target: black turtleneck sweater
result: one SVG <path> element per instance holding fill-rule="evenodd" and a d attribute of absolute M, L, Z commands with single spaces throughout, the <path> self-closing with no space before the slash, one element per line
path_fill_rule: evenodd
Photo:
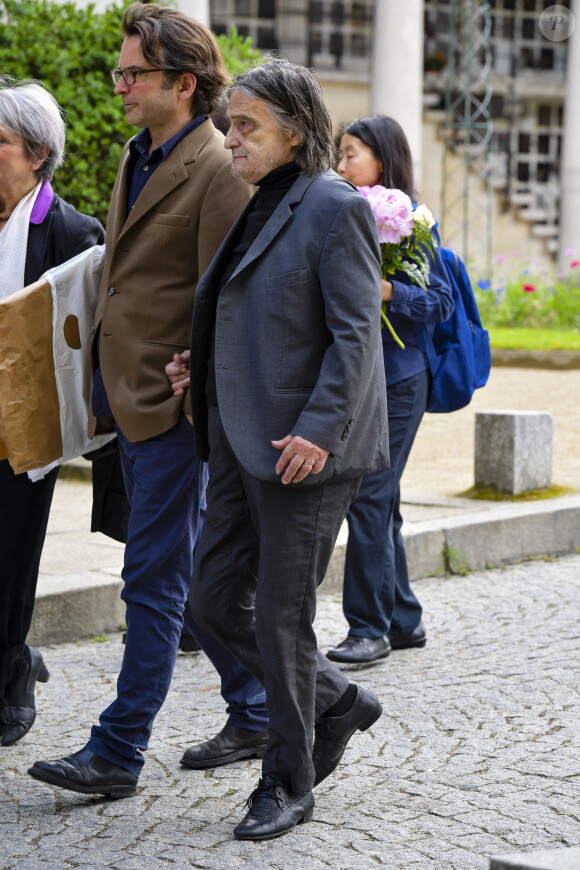
<path fill-rule="evenodd" d="M 232 247 L 229 259 L 226 263 L 219 281 L 219 289 L 220 293 L 261 231 L 297 178 L 301 171 L 296 163 L 292 161 L 271 171 L 257 183 L 258 191 L 253 200 L 251 209 L 246 215 L 244 224 L 239 229 L 239 235 Z M 215 319 L 208 364 L 208 374 L 206 384 L 206 396 L 208 406 L 218 406 L 215 375 Z"/>

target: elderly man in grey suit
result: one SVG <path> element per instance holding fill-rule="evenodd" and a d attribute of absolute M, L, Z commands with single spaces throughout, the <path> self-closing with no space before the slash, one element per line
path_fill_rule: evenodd
<path fill-rule="evenodd" d="M 233 833 L 237 838 L 260 840 L 278 836 L 313 817 L 313 787 L 336 769 L 350 736 L 373 725 L 383 710 L 372 692 L 353 684 L 319 652 L 313 627 L 317 587 L 325 574 L 341 524 L 363 476 L 388 465 L 385 379 L 380 346 L 380 253 L 373 214 L 362 195 L 328 168 L 333 158 L 331 123 L 316 79 L 309 71 L 280 60 L 271 60 L 237 77 L 229 93 L 228 117 L 232 123 L 224 145 L 232 151 L 232 174 L 258 186 L 258 190 L 231 230 L 197 288 L 194 306 L 190 368 L 190 383 L 196 450 L 210 464 L 206 519 L 196 558 L 190 601 L 195 619 L 224 645 L 266 686 L 269 734 L 260 783 L 249 799 L 249 811 Z M 187 354 L 167 367 L 177 395 L 187 386 Z"/>

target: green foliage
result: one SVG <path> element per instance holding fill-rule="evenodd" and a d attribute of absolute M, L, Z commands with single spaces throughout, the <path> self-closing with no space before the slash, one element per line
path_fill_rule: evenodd
<path fill-rule="evenodd" d="M 47 85 L 65 112 L 67 124 L 67 161 L 55 176 L 54 189 L 82 211 L 96 216 L 104 223 L 123 144 L 135 131 L 125 122 L 122 101 L 113 97 L 109 70 L 116 66 L 122 37 L 120 24 L 125 4 L 113 3 L 102 13 L 96 13 L 93 6 L 79 8 L 72 2 L 61 4 L 52 0 L 0 0 L 0 68 L 4 73 L 19 78 L 35 78 Z"/>
<path fill-rule="evenodd" d="M 381 242 L 382 274 L 383 279 L 387 280 L 395 275 L 399 271 L 404 273 L 410 278 L 411 282 L 427 292 L 429 284 L 430 258 L 437 244 L 429 226 L 424 220 L 415 218 L 413 232 L 411 236 L 401 238 L 400 242 L 396 243 L 388 242 Z M 386 314 L 386 303 L 381 304 L 381 326 L 386 326 L 396 343 L 404 350 L 405 346 L 396 333 Z"/>
<path fill-rule="evenodd" d="M 473 284 L 483 324 L 486 328 L 501 327 L 553 330 L 575 330 L 580 336 L 580 264 L 575 252 L 571 252 L 569 265 L 564 272 L 557 272 L 551 264 L 543 267 L 521 253 L 510 258 L 502 257 L 497 258 L 493 281 L 479 281 Z"/>
<path fill-rule="evenodd" d="M 130 0 L 113 1 L 103 12 L 97 13 L 92 5 L 82 9 L 73 2 L 60 3 L 54 0 L 0 0 L 0 72 L 19 78 L 35 78 L 47 85 L 65 112 L 67 124 L 67 160 L 55 175 L 54 190 L 81 211 L 95 216 L 105 223 L 111 193 L 124 143 L 137 131 L 126 123 L 121 99 L 114 95 L 109 71 L 117 66 L 122 39 L 121 24 L 123 12 Z M 250 39 L 241 39 L 233 28 L 229 35 L 217 38 L 227 67 L 233 76 L 259 57 L 259 52 L 252 50 Z"/>
<path fill-rule="evenodd" d="M 216 37 L 225 64 L 231 76 L 234 77 L 250 66 L 252 66 L 259 62 L 260 58 L 260 52 L 252 47 L 252 40 L 248 37 L 240 37 L 236 27 L 232 25 L 228 35 L 223 34 Z"/>
<path fill-rule="evenodd" d="M 470 573 L 470 569 L 463 564 L 463 558 L 461 553 L 457 549 L 446 544 L 443 549 L 443 557 L 444 569 L 446 573 L 462 576 L 466 576 Z"/>
<path fill-rule="evenodd" d="M 399 243 L 384 242 L 380 244 L 382 260 L 382 277 L 387 280 L 398 271 L 406 273 L 414 284 L 427 291 L 429 284 L 430 258 L 436 245 L 435 240 L 428 225 L 421 220 L 415 221 L 412 235 L 401 239 Z"/>
<path fill-rule="evenodd" d="M 486 326 L 498 325 L 515 327 L 519 326 L 560 329 L 580 329 L 580 278 L 572 275 L 566 279 L 545 280 L 540 276 L 532 278 L 529 283 L 524 281 L 514 281 L 484 291 L 478 290 L 476 294 L 482 320 Z M 525 291 L 524 287 L 533 288 Z"/>

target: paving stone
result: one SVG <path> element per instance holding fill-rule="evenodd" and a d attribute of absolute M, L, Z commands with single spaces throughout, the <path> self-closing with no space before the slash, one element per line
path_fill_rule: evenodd
<path fill-rule="evenodd" d="M 52 675 L 49 683 L 38 687 L 38 720 L 27 738 L 0 753 L 0 870 L 180 870 L 184 868 L 211 870 L 297 870 L 386 868 L 395 870 L 487 870 L 491 854 L 580 845 L 580 687 L 580 555 L 553 562 L 535 562 L 464 577 L 429 578 L 416 585 L 428 630 L 428 644 L 423 650 L 397 651 L 379 665 L 345 670 L 349 678 L 373 689 L 382 699 L 386 714 L 370 729 L 353 737 L 338 771 L 316 789 L 315 819 L 282 839 L 260 844 L 234 842 L 231 829 L 243 817 L 245 801 L 260 776 L 260 763 L 254 759 L 210 771 L 185 771 L 178 762 L 185 747 L 214 735 L 224 724 L 224 710 L 217 677 L 205 656 L 179 655 L 169 697 L 156 723 L 136 798 L 111 802 L 50 788 L 27 777 L 26 770 L 37 758 L 55 758 L 81 748 L 102 708 L 112 700 L 123 649 L 118 633 L 103 643 L 86 642 L 42 648 Z M 338 599 L 321 594 L 316 626 L 322 650 L 347 633 Z"/>

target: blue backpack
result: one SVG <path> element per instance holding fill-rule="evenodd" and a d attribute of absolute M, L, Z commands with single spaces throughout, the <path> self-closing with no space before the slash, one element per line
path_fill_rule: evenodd
<path fill-rule="evenodd" d="M 435 325 L 432 338 L 426 329 L 423 333 L 423 349 L 428 358 L 432 382 L 426 411 L 433 413 L 444 413 L 457 410 L 468 405 L 475 390 L 486 384 L 491 366 L 491 354 L 488 330 L 483 329 L 473 290 L 464 263 L 451 249 L 440 247 L 440 251 L 452 289 L 455 306 L 453 313 L 447 321 Z"/>

